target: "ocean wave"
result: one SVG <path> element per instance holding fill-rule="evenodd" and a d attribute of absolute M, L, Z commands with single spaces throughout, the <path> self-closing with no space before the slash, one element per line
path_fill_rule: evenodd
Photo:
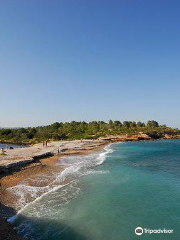
<path fill-rule="evenodd" d="M 52 180 L 47 186 L 39 187 L 35 186 L 31 186 L 24 184 L 19 185 L 6 189 L 9 191 L 13 192 L 19 199 L 15 208 L 19 208 L 17 215 L 10 218 L 9 219 L 10 222 L 14 222 L 18 217 L 19 214 L 23 214 L 32 216 L 36 215 L 38 217 L 45 215 L 51 214 L 48 210 L 52 204 L 52 200 L 56 204 L 66 204 L 72 199 L 76 197 L 80 194 L 81 190 L 78 186 L 77 188 L 78 179 L 83 176 L 91 174 L 105 174 L 109 172 L 96 169 L 95 167 L 101 165 L 105 160 L 108 154 L 113 152 L 111 145 L 107 145 L 102 151 L 93 153 L 88 155 L 69 156 L 61 158 L 61 160 L 59 164 L 63 165 L 65 169 L 60 173 L 56 174 Z M 53 213 L 53 217 L 55 217 L 56 213 Z M 63 184 L 66 179 L 67 183 Z"/>

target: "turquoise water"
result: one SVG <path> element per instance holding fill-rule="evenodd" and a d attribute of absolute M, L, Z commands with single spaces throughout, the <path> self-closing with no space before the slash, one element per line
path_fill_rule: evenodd
<path fill-rule="evenodd" d="M 163 140 L 154 142 L 133 142 L 113 144 L 100 153 L 96 153 L 86 156 L 75 156 L 62 159 L 62 164 L 67 165 L 67 169 L 56 177 L 56 184 L 46 192 L 38 196 L 34 201 L 23 208 L 16 219 L 15 224 L 21 234 L 32 239 L 46 240 L 133 240 L 141 238 L 147 240 L 155 239 L 156 240 L 180 240 L 180 140 Z M 173 229 L 173 234 L 152 234 L 144 233 L 140 237 L 135 234 L 135 227 L 154 229 Z M 60 185 L 64 179 L 68 179 L 68 183 Z M 32 189 L 33 194 L 39 190 Z M 25 187 L 19 186 L 19 191 Z"/>

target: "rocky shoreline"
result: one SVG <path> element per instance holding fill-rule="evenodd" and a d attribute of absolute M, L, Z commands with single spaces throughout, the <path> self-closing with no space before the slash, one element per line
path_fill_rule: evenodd
<path fill-rule="evenodd" d="M 129 136 L 128 134 L 120 135 L 112 135 L 105 137 L 98 138 L 103 141 L 118 142 L 135 141 L 148 141 L 148 140 L 152 141 L 160 139 L 180 139 L 180 135 L 173 135 L 165 134 L 161 136 L 157 134 L 156 136 L 153 136 L 155 137 L 149 135 L 142 132 L 141 132 L 138 134 Z"/>
<path fill-rule="evenodd" d="M 6 175 L 11 174 L 16 171 L 20 171 L 21 169 L 34 163 L 38 164 L 40 159 L 51 157 L 51 156 L 75 154 L 79 153 L 81 151 L 86 151 L 91 150 L 104 145 L 111 142 L 124 142 L 128 141 L 157 140 L 157 138 L 154 138 L 144 133 L 140 133 L 136 135 L 128 136 L 127 134 L 123 135 L 113 135 L 105 137 L 102 137 L 97 140 L 84 140 L 62 141 L 53 141 L 48 143 L 48 146 L 44 147 L 41 143 L 33 145 L 34 146 L 13 149 L 9 149 L 4 155 L 0 155 L 0 178 Z M 170 135 L 166 134 L 158 139 L 180 139 L 180 135 Z"/>
<path fill-rule="evenodd" d="M 0 155 L 0 178 L 6 175 L 11 174 L 16 171 L 19 171 L 23 168 L 35 163 L 37 164 L 41 164 L 39 160 L 42 159 L 54 156 L 59 156 L 79 153 L 81 151 L 87 151 L 98 147 L 108 143 L 106 141 L 98 140 L 75 140 L 73 141 L 59 141 L 49 142 L 47 146 L 45 148 L 41 143 L 28 147 L 9 149 L 5 152 L 5 155 Z"/>
<path fill-rule="evenodd" d="M 6 156 L 0 156 L 0 224 L 0 240 L 25 240 L 17 234 L 16 230 L 12 224 L 7 222 L 6 217 L 12 216 L 16 214 L 16 210 L 11 207 L 11 200 L 15 197 L 8 194 L 10 193 L 6 193 L 6 188 L 14 186 L 18 184 L 22 181 L 30 176 L 36 177 L 39 174 L 44 173 L 42 174 L 50 173 L 54 171 L 62 171 L 61 166 L 55 166 L 56 161 L 61 157 L 68 155 L 77 154 L 87 154 L 95 150 L 97 150 L 105 146 L 108 142 L 100 140 L 95 141 L 91 140 L 77 140 L 73 141 L 66 141 L 50 142 L 47 147 L 43 147 L 42 144 L 37 144 L 31 147 L 20 148 L 9 150 L 8 151 Z"/>
<path fill-rule="evenodd" d="M 12 224 L 7 222 L 6 218 L 0 215 L 0 240 L 25 240 L 25 239 L 17 234 L 16 228 L 12 226 Z"/>
<path fill-rule="evenodd" d="M 13 186 L 17 184 L 24 178 L 30 175 L 35 175 L 47 171 L 52 171 L 56 170 L 52 167 L 57 160 L 62 156 L 70 155 L 75 154 L 87 154 L 95 150 L 103 147 L 111 142 L 139 141 L 144 140 L 157 140 L 145 134 L 141 133 L 140 134 L 131 136 L 125 135 L 110 136 L 98 139 L 99 140 L 83 140 L 65 141 L 49 142 L 47 147 L 44 147 L 41 143 L 30 147 L 21 148 L 13 149 L 7 151 L 6 155 L 0 156 L 0 196 L 1 194 L 0 202 L 0 239 L 6 240 L 10 239 L 15 240 L 23 240 L 23 238 L 17 235 L 16 230 L 11 224 L 6 221 L 6 217 L 8 212 L 12 215 L 11 210 L 15 215 L 15 211 L 13 208 L 3 205 L 3 199 L 5 196 L 5 189 L 9 187 Z M 180 138 L 180 136 L 171 136 L 167 135 L 162 138 L 167 139 L 174 139 Z"/>

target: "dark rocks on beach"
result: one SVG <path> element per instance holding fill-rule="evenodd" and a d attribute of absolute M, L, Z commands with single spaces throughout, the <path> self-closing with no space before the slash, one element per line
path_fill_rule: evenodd
<path fill-rule="evenodd" d="M 0 240 L 25 240 L 25 239 L 17 234 L 16 229 L 11 223 L 7 222 L 5 217 L 1 216 L 0 217 Z"/>

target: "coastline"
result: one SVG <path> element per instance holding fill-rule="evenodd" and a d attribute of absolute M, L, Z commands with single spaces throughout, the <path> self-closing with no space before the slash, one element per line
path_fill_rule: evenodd
<path fill-rule="evenodd" d="M 21 183 L 21 182 L 29 177 L 36 177 L 40 174 L 50 174 L 56 171 L 61 172 L 65 169 L 59 163 L 57 168 L 56 163 L 61 158 L 65 156 L 80 155 L 86 155 L 94 152 L 99 150 L 112 143 L 119 142 L 123 141 L 105 141 L 101 139 L 99 142 L 95 141 L 92 146 L 92 141 L 85 141 L 86 145 L 87 146 L 81 145 L 82 141 L 75 141 L 76 144 L 77 145 L 66 149 L 59 153 L 55 152 L 53 156 L 51 155 L 47 156 L 43 155 L 25 166 L 21 166 L 20 169 L 14 168 L 15 171 L 11 171 L 7 173 L 1 173 L 0 178 L 0 222 L 3 222 L 3 230 L 0 229 L 1 234 L 0 235 L 0 240 L 2 236 L 3 240 L 9 239 L 6 233 L 7 231 L 11 233 L 12 231 L 12 239 L 16 239 L 18 240 L 23 238 L 18 236 L 12 224 L 11 224 L 6 221 L 6 217 L 9 217 L 14 215 L 18 212 L 13 208 L 9 199 L 13 199 L 14 196 L 10 196 L 9 193 L 6 193 L 6 188 L 12 187 L 17 185 Z M 81 147 L 78 147 L 80 143 Z M 50 149 L 46 149 L 47 152 Z M 147 139 L 150 140 L 155 140 L 153 139 Z M 72 141 L 70 143 L 72 146 Z"/>
<path fill-rule="evenodd" d="M 56 165 L 57 161 L 59 161 L 62 157 L 76 155 L 87 155 L 102 149 L 110 143 L 99 141 L 99 144 L 95 143 L 92 147 L 91 142 L 83 149 L 73 150 L 70 148 L 64 153 L 55 154 L 54 156 L 45 157 L 47 158 L 38 159 L 38 161 L 30 163 L 24 167 L 24 166 L 19 169 L 15 168 L 15 171 L 11 171 L 6 174 L 1 173 L 0 178 L 0 222 L 2 223 L 0 229 L 0 239 L 7 240 L 5 239 L 23 240 L 23 238 L 17 234 L 16 229 L 11 223 L 7 222 L 7 218 L 14 216 L 18 210 L 13 207 L 12 200 L 16 200 L 15 195 L 12 195 L 8 192 L 7 194 L 6 189 L 12 187 L 13 187 L 19 184 L 25 180 L 29 178 L 35 178 L 41 175 L 53 174 L 56 170 L 60 174 L 65 168 L 60 164 Z"/>
<path fill-rule="evenodd" d="M 64 154 L 60 154 L 52 156 L 46 158 L 38 159 L 40 160 L 36 163 L 32 163 L 25 167 L 22 167 L 20 171 L 11 172 L 13 173 L 1 176 L 0 181 L 0 191 L 4 190 L 7 188 L 12 187 L 18 184 L 23 180 L 26 178 L 34 176 L 41 173 L 45 174 L 52 171 L 56 171 L 56 169 L 54 168 L 57 161 L 58 161 L 62 158 L 67 156 L 80 155 L 87 155 L 96 151 L 100 150 L 106 146 L 110 144 L 108 143 L 107 143 L 100 146 L 94 148 L 90 150 L 84 150 L 73 152 L 68 153 Z M 62 165 L 58 166 L 58 171 L 63 169 Z M 1 201 L 1 197 L 0 199 Z"/>
<path fill-rule="evenodd" d="M 23 148 L 8 149 L 6 153 L 4 155 L 0 155 L 0 178 L 9 174 L 11 175 L 14 172 L 19 171 L 22 169 L 35 163 L 38 164 L 36 165 L 41 164 L 40 160 L 54 156 L 60 156 L 64 155 L 77 154 L 84 151 L 92 150 L 99 147 L 104 145 L 107 144 L 107 141 L 97 140 L 76 140 L 72 141 L 53 141 L 47 144 L 49 145 L 45 147 L 41 144 L 43 143 L 36 144 L 32 146 Z"/>
<path fill-rule="evenodd" d="M 53 141 L 49 142 L 46 147 L 40 143 L 27 147 L 9 149 L 2 154 L 0 154 L 0 180 L 4 176 L 11 175 L 15 172 L 20 171 L 24 168 L 34 165 L 42 164 L 40 160 L 54 156 L 59 156 L 76 154 L 85 152 L 91 150 L 93 150 L 97 148 L 108 144 L 114 142 L 140 141 L 153 141 L 163 139 L 180 139 L 180 135 L 174 135 L 174 136 L 166 134 L 160 138 L 154 138 L 144 133 L 140 133 L 136 135 L 128 136 L 127 134 L 123 135 L 111 135 L 106 137 L 102 137 L 97 140 L 85 140 Z"/>

